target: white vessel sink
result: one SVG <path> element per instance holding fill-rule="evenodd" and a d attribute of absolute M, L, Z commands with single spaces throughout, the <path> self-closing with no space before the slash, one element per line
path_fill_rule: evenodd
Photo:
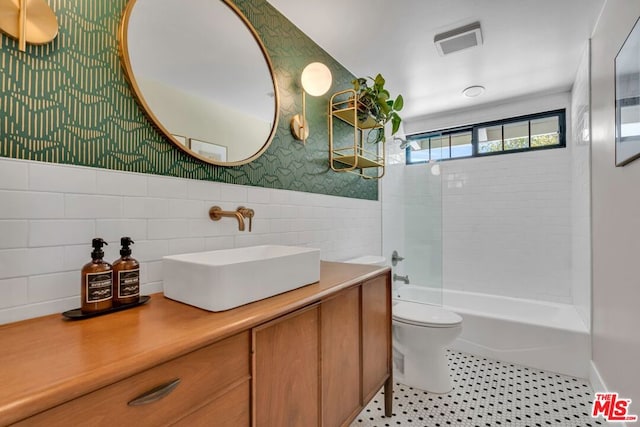
<path fill-rule="evenodd" d="M 223 311 L 301 287 L 318 281 L 320 276 L 320 250 L 312 248 L 270 245 L 259 246 L 167 256 L 163 257 L 164 293 L 166 297 L 210 311 Z"/>

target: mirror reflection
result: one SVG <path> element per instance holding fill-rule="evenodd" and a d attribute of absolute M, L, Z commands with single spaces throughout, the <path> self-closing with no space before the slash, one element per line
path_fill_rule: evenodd
<path fill-rule="evenodd" d="M 250 162 L 264 152 L 271 141 L 276 126 L 278 107 L 277 90 L 270 62 L 264 47 L 252 26 L 234 5 L 224 0 L 130 0 L 123 19 L 121 31 L 121 50 L 124 66 L 138 100 L 157 127 L 180 148 L 205 161 L 221 165 L 237 165 Z"/>

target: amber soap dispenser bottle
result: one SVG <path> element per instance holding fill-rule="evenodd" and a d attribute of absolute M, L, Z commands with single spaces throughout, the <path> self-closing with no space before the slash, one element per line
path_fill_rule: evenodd
<path fill-rule="evenodd" d="M 92 313 L 107 310 L 112 308 L 112 287 L 113 275 L 112 266 L 103 260 L 104 254 L 102 247 L 107 244 L 102 238 L 94 238 L 92 241 L 93 250 L 91 254 L 92 261 L 88 263 L 82 268 L 81 275 L 82 284 L 81 293 L 81 309 L 82 313 Z"/>
<path fill-rule="evenodd" d="M 113 292 L 114 290 L 113 300 L 114 306 L 119 306 L 138 302 L 139 298 L 139 277 L 140 273 L 138 261 L 131 257 L 132 250 L 129 246 L 135 242 L 129 237 L 121 237 L 121 243 L 120 258 L 113 263 Z"/>

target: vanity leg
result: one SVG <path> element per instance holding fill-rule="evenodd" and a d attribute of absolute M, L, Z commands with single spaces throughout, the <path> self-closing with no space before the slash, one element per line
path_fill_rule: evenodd
<path fill-rule="evenodd" d="M 391 373 L 387 379 L 384 384 L 384 388 L 385 402 L 384 400 L 385 417 L 392 417 L 393 395 L 393 373 Z"/>

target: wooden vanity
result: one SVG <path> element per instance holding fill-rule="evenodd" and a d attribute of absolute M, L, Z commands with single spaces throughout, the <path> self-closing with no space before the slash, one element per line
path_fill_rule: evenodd
<path fill-rule="evenodd" d="M 391 286 L 389 269 L 372 266 L 323 262 L 318 283 L 224 312 L 212 313 L 167 299 L 156 293 L 147 305 L 82 321 L 66 321 L 55 315 L 0 326 L 0 425 L 39 426 L 99 425 L 118 426 L 253 426 L 257 427 L 314 426 L 338 427 L 348 425 L 384 384 L 385 390 L 385 413 L 390 417 L 392 401 L 391 328 Z"/>

